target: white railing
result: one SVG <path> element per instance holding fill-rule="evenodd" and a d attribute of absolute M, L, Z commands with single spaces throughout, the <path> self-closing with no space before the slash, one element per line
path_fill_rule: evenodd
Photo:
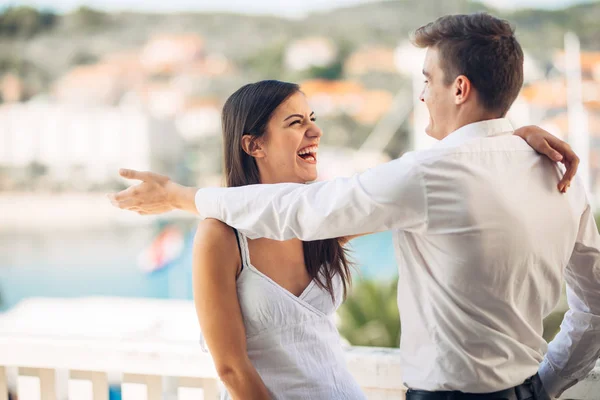
<path fill-rule="evenodd" d="M 62 308 L 58 306 L 61 301 L 43 299 L 23 302 L 7 315 L 0 315 L 0 400 L 7 400 L 7 389 L 16 390 L 20 400 L 108 400 L 109 384 L 121 385 L 123 400 L 180 400 L 217 399 L 220 391 L 219 380 L 210 355 L 202 352 L 196 340 L 184 340 L 176 334 L 185 327 L 177 323 L 183 315 L 194 311 L 190 303 L 179 301 L 92 299 L 62 301 Z M 404 399 L 398 349 L 352 347 L 347 349 L 348 366 L 369 399 Z M 149 306 L 152 311 L 150 322 L 142 329 L 117 332 L 101 331 L 97 328 L 107 322 L 98 310 L 99 303 L 128 318 L 134 318 L 132 312 Z M 588 378 L 566 392 L 562 399 L 589 400 L 600 400 L 600 364 Z M 74 331 L 72 327 L 59 325 L 77 314 L 76 309 L 85 310 L 95 321 L 73 321 L 80 331 Z M 138 316 L 138 321 L 146 321 L 146 316 Z M 115 301 L 122 302 L 122 306 L 115 308 Z M 120 379 L 113 379 L 116 371 Z M 176 337 L 168 341 L 166 336 Z M 124 306 L 133 303 L 133 307 Z"/>
<path fill-rule="evenodd" d="M 108 400 L 108 380 L 106 371 L 119 370 L 123 375 L 121 386 L 124 400 L 157 400 L 165 398 L 174 398 L 179 400 L 198 399 L 217 399 L 219 391 L 218 378 L 209 355 L 200 352 L 197 346 L 150 343 L 130 343 L 100 342 L 96 340 L 73 340 L 38 338 L 20 338 L 0 335 L 0 363 L 7 366 L 18 366 L 17 388 L 19 400 L 57 400 L 57 370 L 68 370 L 67 396 L 72 400 Z M 403 388 L 399 377 L 399 365 L 395 350 L 363 348 L 353 348 L 348 350 L 348 359 L 351 370 L 370 399 L 403 399 Z M 0 387 L 6 387 L 6 376 L 3 370 L 0 379 Z M 175 384 L 165 385 L 163 377 L 175 378 Z"/>

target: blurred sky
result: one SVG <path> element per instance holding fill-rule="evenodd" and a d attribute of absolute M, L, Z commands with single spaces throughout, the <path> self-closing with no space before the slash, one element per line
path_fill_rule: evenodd
<path fill-rule="evenodd" d="M 107 10 L 139 10 L 160 12 L 183 11 L 223 11 L 258 14 L 276 14 L 291 17 L 298 17 L 312 11 L 324 10 L 361 3 L 366 3 L 372 0 L 232 0 L 84 0 L 0 0 L 0 6 L 19 5 L 32 5 L 61 12 L 68 11 L 80 6 L 85 5 L 95 8 Z M 483 2 L 498 8 L 511 9 L 518 7 L 549 8 L 561 8 L 575 3 L 590 2 L 590 0 L 483 0 Z"/>

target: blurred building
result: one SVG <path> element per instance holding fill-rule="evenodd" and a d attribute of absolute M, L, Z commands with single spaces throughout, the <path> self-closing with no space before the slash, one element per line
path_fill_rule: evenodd
<path fill-rule="evenodd" d="M 524 56 L 524 63 L 523 67 L 524 73 L 524 83 L 527 84 L 527 83 L 541 80 L 546 79 L 546 72 L 540 63 L 525 49 L 523 50 Z"/>
<path fill-rule="evenodd" d="M 314 37 L 297 40 L 289 44 L 285 51 L 284 58 L 284 63 L 287 68 L 293 71 L 301 71 L 306 70 L 312 67 L 324 67 L 333 63 L 337 57 L 338 51 L 337 47 L 330 39 L 322 37 Z"/>
<path fill-rule="evenodd" d="M 95 105 L 108 104 L 113 104 L 117 102 L 121 94 L 120 70 L 116 67 L 108 64 L 94 64 L 74 68 L 56 82 L 53 93 L 56 99 L 61 102 L 75 104 Z"/>
<path fill-rule="evenodd" d="M 567 87 L 566 80 L 561 77 L 550 80 L 545 80 L 534 82 L 523 88 L 521 94 L 528 103 L 535 107 L 548 112 L 555 109 L 563 109 L 567 107 Z M 582 99 L 585 107 L 595 109 L 600 109 L 600 81 L 596 81 L 588 79 L 582 81 Z"/>
<path fill-rule="evenodd" d="M 306 95 L 309 102 L 318 116 L 333 117 L 345 114 L 350 116 L 359 122 L 366 124 L 372 124 L 379 120 L 390 109 L 393 99 L 393 95 L 389 92 L 382 90 L 367 90 L 361 83 L 353 81 L 334 81 L 328 80 L 316 79 L 303 82 L 300 86 Z"/>
<path fill-rule="evenodd" d="M 56 100 L 62 103 L 82 105 L 114 105 L 118 103 L 124 93 L 138 86 L 147 79 L 147 74 L 143 68 L 138 52 L 130 52 L 128 53 L 117 53 L 109 55 L 96 64 L 82 65 L 73 68 L 54 83 L 52 92 Z"/>
<path fill-rule="evenodd" d="M 176 87 L 168 83 L 163 83 L 158 82 L 154 83 L 147 83 L 140 87 L 136 92 L 139 97 L 140 105 L 152 115 L 158 118 L 173 118 L 177 112 L 182 109 L 185 103 L 186 99 L 185 89 Z"/>
<path fill-rule="evenodd" d="M 235 67 L 226 57 L 219 53 L 206 53 L 203 40 L 198 35 L 160 35 L 155 37 L 140 49 L 124 52 L 110 53 L 94 64 L 75 66 L 54 83 L 51 98 L 59 103 L 93 106 L 123 106 L 128 108 L 142 110 L 159 119 L 171 119 L 183 112 L 189 102 L 206 96 L 215 78 L 225 77 L 235 72 Z M 8 83 L 3 86 L 9 87 Z"/>
<path fill-rule="evenodd" d="M 397 74 L 398 70 L 396 66 L 394 50 L 395 49 L 383 47 L 365 47 L 350 54 L 344 63 L 344 73 L 348 76 L 358 76 L 374 72 L 379 72 Z"/>
<path fill-rule="evenodd" d="M 176 75 L 177 76 L 193 78 L 212 78 L 231 74 L 235 71 L 235 67 L 229 60 L 229 59 L 222 54 L 216 53 L 212 54 L 208 54 L 200 60 L 196 60 L 187 64 L 183 65 Z"/>
<path fill-rule="evenodd" d="M 521 91 L 519 101 L 527 106 L 530 123 L 538 124 L 552 133 L 566 140 L 570 139 L 568 111 L 568 90 L 566 76 L 565 51 L 558 51 L 554 57 L 552 77 L 529 82 Z M 585 124 L 589 133 L 590 142 L 589 146 L 590 150 L 589 159 L 591 191 L 597 196 L 600 191 L 600 52 L 581 52 L 581 99 L 584 112 Z"/>
<path fill-rule="evenodd" d="M 55 187 L 88 190 L 109 185 L 118 179 L 117 172 L 120 167 L 125 167 L 146 170 L 150 169 L 174 174 L 182 149 L 182 142 L 172 123 L 152 120 L 149 116 L 139 111 L 121 109 L 113 107 L 88 107 L 54 104 L 25 103 L 0 106 L 0 167 L 12 171 L 12 175 L 26 181 L 32 179 L 43 179 L 43 183 L 37 186 L 41 188 Z"/>
<path fill-rule="evenodd" d="M 205 51 L 204 40 L 196 34 L 185 34 L 183 35 L 159 35 L 155 37 L 146 44 L 142 50 L 140 57 L 141 62 L 145 70 L 154 74 L 158 74 L 173 73 L 188 65 L 204 59 L 206 55 Z"/>
<path fill-rule="evenodd" d="M 24 97 L 24 86 L 22 81 L 18 76 L 9 73 L 4 75 L 0 82 L 0 95 L 3 102 L 8 103 L 12 103 L 21 101 Z"/>
<path fill-rule="evenodd" d="M 582 78 L 585 80 L 593 80 L 600 83 L 600 52 L 587 52 L 583 51 L 581 54 L 580 64 L 581 62 Z M 565 51 L 560 51 L 555 53 L 554 60 L 554 64 L 560 72 L 564 72 L 566 67 L 565 60 Z"/>
<path fill-rule="evenodd" d="M 183 107 L 176 117 L 175 124 L 182 137 L 188 142 L 194 142 L 201 138 L 215 136 L 220 136 L 221 130 L 221 102 L 215 99 L 202 99 L 191 101 Z"/>

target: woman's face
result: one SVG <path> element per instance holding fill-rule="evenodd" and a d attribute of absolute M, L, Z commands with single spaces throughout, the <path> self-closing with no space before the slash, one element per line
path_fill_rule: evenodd
<path fill-rule="evenodd" d="M 309 106 L 305 96 L 302 92 L 297 92 L 291 96 L 275 110 L 267 126 L 267 131 L 259 140 L 260 150 L 254 154 L 259 170 L 262 183 L 276 183 L 285 182 L 304 183 L 316 180 L 317 176 L 317 151 L 322 132 L 315 122 L 315 116 Z"/>

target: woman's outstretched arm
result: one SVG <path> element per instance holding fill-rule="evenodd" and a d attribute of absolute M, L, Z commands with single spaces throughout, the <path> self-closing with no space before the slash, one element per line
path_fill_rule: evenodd
<path fill-rule="evenodd" d="M 265 400 L 270 398 L 269 392 L 257 371 L 251 363 L 247 355 L 245 330 L 236 289 L 236 277 L 240 269 L 241 261 L 234 232 L 230 227 L 216 220 L 207 219 L 199 223 L 193 246 L 193 289 L 195 306 L 202 333 L 215 363 L 218 374 L 233 399 Z"/>

